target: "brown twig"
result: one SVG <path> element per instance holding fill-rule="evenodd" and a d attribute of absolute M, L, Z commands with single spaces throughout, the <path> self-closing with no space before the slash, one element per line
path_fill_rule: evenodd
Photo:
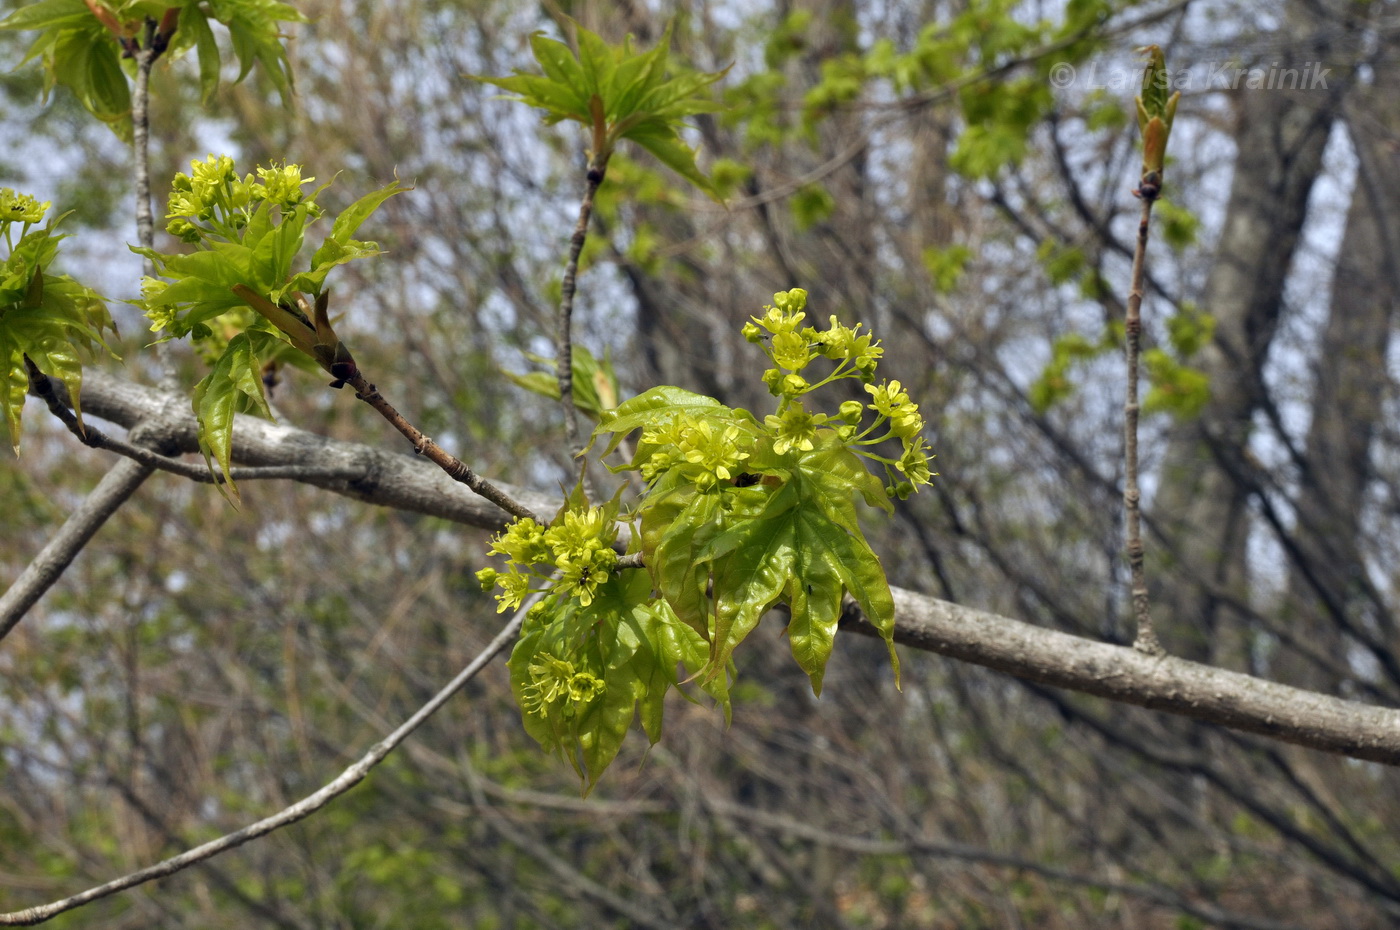
<path fill-rule="evenodd" d="M 1141 529 L 1138 452 L 1139 398 L 1138 386 L 1141 339 L 1141 306 L 1144 294 L 1144 268 L 1152 205 L 1160 192 L 1160 181 L 1149 172 L 1137 193 L 1143 204 L 1137 237 L 1126 309 L 1125 332 L 1127 367 L 1127 392 L 1124 408 L 1125 474 L 1123 495 L 1126 521 L 1126 547 L 1131 579 L 1131 598 L 1136 627 L 1134 649 L 1155 656 L 1165 654 L 1152 624 L 1144 566 L 1144 548 Z"/>
<path fill-rule="evenodd" d="M 608 158 L 606 154 L 599 156 L 595 154 L 588 167 L 585 194 L 580 204 L 578 220 L 570 242 L 570 250 L 561 285 L 561 297 L 556 326 L 557 355 L 556 360 L 557 381 L 563 406 L 566 444 L 572 455 L 583 452 L 573 394 L 572 341 L 572 317 L 579 258 L 586 240 L 596 193 L 605 176 Z"/>
<path fill-rule="evenodd" d="M 352 377 L 345 379 L 346 383 L 355 389 L 357 398 L 364 401 L 372 407 L 412 443 L 414 450 L 436 464 L 451 478 L 466 485 L 474 492 L 516 517 L 539 520 L 534 512 L 476 473 L 461 460 L 444 450 L 398 412 L 364 376 L 357 370 Z"/>
<path fill-rule="evenodd" d="M 31 360 L 25 357 L 24 361 L 28 372 L 30 393 L 44 401 L 51 413 L 76 437 L 88 447 L 116 453 L 143 465 L 203 484 L 225 484 L 231 479 L 235 481 L 287 479 L 298 480 L 343 478 L 353 480 L 361 478 L 366 474 L 366 467 L 356 465 L 334 466 L 286 465 L 231 468 L 228 478 L 220 471 L 212 471 L 206 466 L 169 457 L 142 446 L 109 436 L 88 424 L 79 423 L 74 413 L 59 395 L 54 381 L 38 370 Z"/>

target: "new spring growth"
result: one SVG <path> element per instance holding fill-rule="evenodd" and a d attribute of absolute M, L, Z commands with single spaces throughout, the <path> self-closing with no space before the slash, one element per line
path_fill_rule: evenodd
<path fill-rule="evenodd" d="M 476 574 L 483 590 L 498 588 L 498 613 L 517 608 L 532 589 L 532 582 L 543 582 L 538 589 L 577 598 L 583 607 L 592 604 L 598 584 L 608 579 L 619 557 L 613 548 L 618 532 L 616 523 L 599 507 L 567 511 L 553 525 L 546 527 L 529 518 L 514 521 L 494 540 L 490 553 L 507 556 L 508 561 L 505 573 L 487 567 Z"/>
<path fill-rule="evenodd" d="M 17 242 L 12 232 L 13 224 L 20 224 L 19 242 L 29 231 L 29 227 L 42 221 L 45 214 L 50 206 L 50 202 L 39 202 L 33 196 L 19 193 L 9 188 L 0 188 L 0 233 L 4 237 L 6 246 L 13 252 Z"/>
<path fill-rule="evenodd" d="M 27 226 L 40 222 L 50 206 L 50 202 L 38 202 L 32 195 L 20 194 L 9 188 L 0 188 L 0 223 L 4 223 L 7 229 L 9 224 L 18 222 Z"/>
<path fill-rule="evenodd" d="M 521 697 L 522 706 L 529 713 L 545 716 L 551 706 L 566 700 L 570 702 L 570 709 L 590 702 L 606 691 L 606 683 L 596 675 L 586 671 L 577 670 L 573 662 L 548 654 L 542 654 L 539 661 L 527 666 L 530 682 L 523 690 Z"/>
<path fill-rule="evenodd" d="M 1149 57 L 1144 72 L 1141 95 L 1136 98 L 1137 118 L 1143 142 L 1142 181 L 1138 195 L 1148 200 L 1155 200 L 1161 190 L 1166 149 L 1180 95 L 1179 91 L 1170 94 L 1170 75 L 1165 66 L 1164 55 L 1159 46 L 1152 45 L 1137 49 Z"/>
<path fill-rule="evenodd" d="M 189 244 L 214 236 L 231 241 L 238 239 L 237 231 L 246 227 L 257 205 L 266 202 L 283 208 L 295 206 L 303 200 L 302 186 L 316 179 L 302 178 L 300 165 L 258 167 L 256 176 L 250 174 L 240 178 L 236 173 L 233 159 L 225 155 L 216 156 L 211 154 L 203 162 L 192 161 L 190 174 L 180 173 L 175 176 L 168 204 L 167 232 Z M 312 215 L 319 215 L 319 209 L 313 206 Z"/>
<path fill-rule="evenodd" d="M 804 325 L 808 293 L 799 288 L 775 294 L 772 302 L 740 330 L 747 341 L 761 347 L 774 366 L 763 373 L 762 380 L 778 401 L 777 411 L 762 420 L 774 455 L 814 451 L 822 430 L 831 431 L 854 452 L 880 462 L 887 470 L 889 494 L 904 497 L 931 479 L 922 415 L 898 381 L 875 384 L 875 373 L 884 349 L 861 325 L 846 327 L 833 315 L 825 329 Z M 758 433 L 731 426 L 721 431 L 700 420 L 681 415 L 644 431 L 638 453 L 651 450 L 638 467 L 648 483 L 677 467 L 699 490 L 708 491 L 731 478 L 764 438 Z M 860 380 L 873 402 L 843 401 L 835 415 L 809 409 L 804 397 L 843 378 Z M 900 457 L 890 458 L 877 453 L 870 447 L 897 438 L 903 447 Z M 836 365 L 822 378 L 810 373 L 811 366 L 823 358 Z M 868 409 L 876 412 L 875 422 L 861 430 Z"/>

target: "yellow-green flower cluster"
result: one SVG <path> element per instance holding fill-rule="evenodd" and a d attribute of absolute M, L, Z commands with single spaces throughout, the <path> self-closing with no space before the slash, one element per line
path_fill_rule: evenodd
<path fill-rule="evenodd" d="M 913 403 L 899 381 L 893 380 L 878 385 L 866 384 L 865 389 L 871 396 L 871 402 L 867 407 L 877 413 L 876 423 L 863 435 L 869 435 L 883 422 L 888 422 L 889 432 L 877 439 L 866 440 L 867 444 L 897 437 L 902 443 L 903 451 L 900 457 L 892 461 L 878 456 L 870 455 L 890 465 L 903 476 L 904 480 L 893 483 L 890 490 L 902 499 L 920 486 L 929 483 L 932 475 L 925 441 L 922 435 L 925 424 L 917 405 Z"/>
<path fill-rule="evenodd" d="M 27 225 L 31 225 L 40 222 L 51 205 L 48 201 L 40 202 L 30 195 L 18 193 L 10 188 L 0 188 L 0 223 L 4 224 L 6 231 L 9 224 L 18 222 Z"/>
<path fill-rule="evenodd" d="M 775 293 L 772 305 L 765 306 L 764 313 L 744 325 L 742 332 L 747 341 L 761 345 L 775 366 L 764 373 L 763 379 L 772 394 L 789 401 L 838 379 L 852 377 L 869 382 L 884 351 L 869 333 L 860 334 L 860 324 L 850 328 L 840 324 L 834 315 L 829 317 L 829 327 L 824 330 L 800 325 L 806 317 L 807 292 L 799 287 L 788 291 Z M 821 356 L 838 363 L 832 373 L 814 383 L 800 373 Z"/>
<path fill-rule="evenodd" d="M 513 522 L 494 540 L 490 553 L 507 556 L 507 570 L 503 573 L 491 568 L 478 572 L 476 576 L 484 589 L 498 588 L 498 612 L 518 608 L 530 591 L 533 580 L 545 582 L 541 589 L 577 598 L 583 606 L 589 606 L 596 595 L 597 586 L 609 578 L 619 557 L 613 547 L 617 537 L 617 524 L 599 508 L 590 508 L 584 511 L 568 511 L 551 526 L 546 527 L 527 517 Z"/>
<path fill-rule="evenodd" d="M 825 330 L 802 325 L 806 315 L 808 292 L 798 288 L 774 294 L 773 302 L 742 328 L 747 341 L 760 345 L 775 365 L 761 376 L 772 394 L 779 398 L 778 410 L 763 421 L 773 438 L 773 452 L 778 455 L 814 450 L 821 427 L 833 428 L 837 438 L 858 453 L 884 463 L 891 482 L 887 490 L 902 497 L 931 480 L 927 447 L 922 435 L 925 424 L 918 408 L 898 380 L 875 384 L 875 372 L 884 349 L 860 324 L 848 328 L 832 315 Z M 835 418 L 823 413 L 809 413 L 799 398 L 844 377 L 859 379 L 872 400 L 868 405 L 851 399 L 842 403 Z M 893 439 L 899 439 L 904 449 L 898 458 L 890 458 L 862 449 Z M 835 362 L 834 371 L 822 378 L 802 373 L 819 357 Z M 875 421 L 864 429 L 860 429 L 869 409 L 876 413 Z"/>
<path fill-rule="evenodd" d="M 203 161 L 192 161 L 190 174 L 180 173 L 175 176 L 168 204 L 167 232 L 187 242 L 196 242 L 211 232 L 225 238 L 234 238 L 237 230 L 246 226 L 256 206 L 264 202 L 288 209 L 303 201 L 301 186 L 316 179 L 301 177 L 301 166 L 293 165 L 258 167 L 256 176 L 249 174 L 239 178 L 232 157 L 211 154 Z M 313 214 L 320 210 L 311 204 Z"/>
<path fill-rule="evenodd" d="M 644 480 L 651 482 L 670 469 L 679 469 L 700 491 L 708 491 L 723 481 L 730 481 L 742 473 L 742 463 L 751 456 L 752 437 L 734 425 L 719 427 L 708 421 L 682 415 L 672 418 L 659 428 L 645 430 L 642 439 L 643 445 L 657 448 L 640 468 Z"/>
<path fill-rule="evenodd" d="M 530 664 L 527 669 L 531 680 L 525 687 L 521 697 L 522 706 L 527 712 L 544 716 L 552 704 L 566 700 L 576 705 L 585 704 L 595 699 L 605 691 L 606 683 L 592 672 L 577 670 L 573 662 L 544 653 L 538 657 L 541 661 Z"/>

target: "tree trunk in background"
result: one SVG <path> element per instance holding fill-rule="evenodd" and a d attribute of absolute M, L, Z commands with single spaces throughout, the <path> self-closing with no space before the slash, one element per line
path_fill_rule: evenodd
<path fill-rule="evenodd" d="M 1322 663 L 1305 663 L 1295 651 L 1286 651 L 1276 674 L 1289 683 L 1333 692 L 1348 675 L 1344 629 L 1363 642 L 1390 638 L 1395 633 L 1386 611 L 1367 611 L 1362 511 L 1367 487 L 1374 474 L 1370 453 L 1388 383 L 1386 360 L 1395 301 L 1400 291 L 1400 248 L 1395 217 L 1400 216 L 1400 194 L 1392 183 L 1400 164 L 1396 146 L 1395 93 L 1400 80 L 1393 63 L 1377 60 L 1373 85 L 1353 91 L 1347 109 L 1347 127 L 1358 155 L 1358 175 L 1332 284 L 1329 316 L 1321 335 L 1310 426 L 1300 482 L 1289 583 L 1289 603 L 1282 619 L 1288 630 L 1318 653 Z"/>
<path fill-rule="evenodd" d="M 1212 397 L 1200 419 L 1178 425 L 1170 436 L 1152 513 L 1167 535 L 1166 574 L 1160 580 L 1156 603 L 1166 647 L 1176 654 L 1237 669 L 1247 666 L 1249 652 L 1244 623 L 1219 597 L 1222 592 L 1246 601 L 1247 488 L 1232 476 L 1233 465 L 1247 449 L 1252 420 L 1263 397 L 1262 372 L 1284 308 L 1284 285 L 1306 216 L 1309 196 L 1317 176 L 1345 77 L 1339 75 L 1328 91 L 1297 92 L 1239 89 L 1233 92 L 1238 153 L 1225 220 L 1201 307 L 1216 318 L 1216 340 L 1202 351 L 1199 364 L 1210 378 Z M 1286 27 L 1292 35 L 1313 36 L 1322 29 L 1302 3 L 1289 4 Z M 1321 57 L 1307 38 L 1274 57 L 1298 66 Z"/>

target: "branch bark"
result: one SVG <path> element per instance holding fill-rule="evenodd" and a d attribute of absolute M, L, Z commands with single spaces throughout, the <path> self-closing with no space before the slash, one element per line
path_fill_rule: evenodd
<path fill-rule="evenodd" d="M 1174 714 L 1331 753 L 1400 766 L 1400 711 L 1341 699 L 1169 656 L 1151 657 L 1138 651 L 1059 632 L 895 587 L 895 639 L 906 646 L 977 664 L 1036 682 Z M 420 458 L 321 437 L 299 429 L 241 416 L 235 428 L 234 461 L 259 466 L 294 464 L 324 469 L 356 465 L 365 477 L 354 479 L 311 477 L 305 482 L 368 503 L 436 516 L 468 525 L 493 529 L 503 524 L 501 511 Z M 126 425 L 137 423 L 167 402 L 166 394 L 94 370 L 85 375 L 82 395 L 85 414 Z M 194 417 L 187 415 L 172 423 L 166 440 L 183 451 L 197 451 Z M 501 485 L 507 493 L 543 514 L 558 508 L 558 498 Z M 856 611 L 850 610 L 844 625 L 857 632 L 879 635 Z"/>

